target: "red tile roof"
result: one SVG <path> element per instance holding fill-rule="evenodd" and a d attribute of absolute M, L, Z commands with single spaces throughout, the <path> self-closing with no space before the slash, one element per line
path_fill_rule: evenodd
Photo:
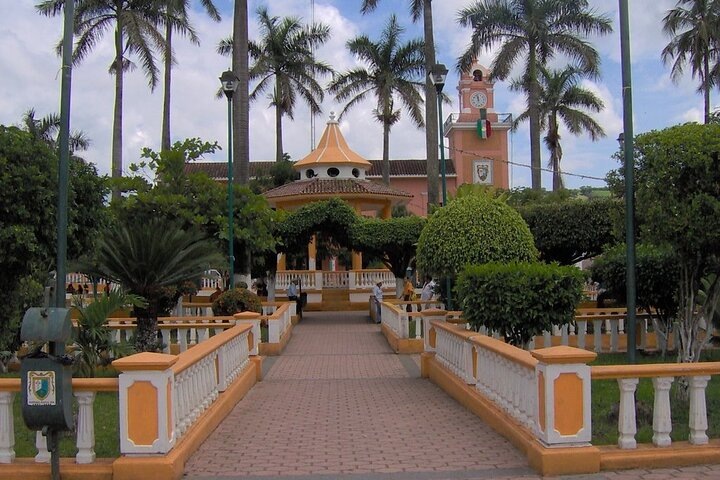
<path fill-rule="evenodd" d="M 422 159 L 400 159 L 390 161 L 390 177 L 397 177 L 419 176 L 423 177 L 427 175 L 426 164 L 426 160 Z M 227 179 L 227 162 L 191 162 L 185 164 L 185 173 L 192 173 L 203 172 L 214 179 L 219 180 L 223 180 Z M 250 162 L 250 177 L 255 177 L 260 171 L 268 169 L 275 162 L 269 161 L 262 161 L 258 162 Z M 367 176 L 371 178 L 380 178 L 382 174 L 381 168 L 382 160 L 371 160 L 372 168 L 368 171 Z M 453 161 L 450 159 L 446 159 L 446 175 L 453 176 L 456 174 Z"/>
<path fill-rule="evenodd" d="M 408 193 L 370 180 L 350 179 L 324 179 L 315 178 L 307 180 L 300 180 L 274 188 L 264 193 L 265 198 L 275 198 L 293 196 L 316 195 L 322 195 L 367 194 L 400 197 L 413 197 Z"/>

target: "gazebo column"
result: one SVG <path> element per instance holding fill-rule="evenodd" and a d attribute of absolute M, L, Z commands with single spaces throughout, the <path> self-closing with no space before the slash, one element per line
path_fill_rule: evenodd
<path fill-rule="evenodd" d="M 317 236 L 313 235 L 309 244 L 308 245 L 308 269 L 312 271 L 312 270 L 316 270 L 316 266 L 317 244 Z"/>
<path fill-rule="evenodd" d="M 362 270 L 362 253 L 352 250 L 352 270 Z M 358 216 L 362 216 L 362 210 L 359 204 L 354 204 L 353 207 Z"/>
<path fill-rule="evenodd" d="M 278 271 L 282 271 L 287 269 L 286 264 L 286 254 L 282 253 L 278 253 L 280 254 L 277 254 L 277 269 Z"/>

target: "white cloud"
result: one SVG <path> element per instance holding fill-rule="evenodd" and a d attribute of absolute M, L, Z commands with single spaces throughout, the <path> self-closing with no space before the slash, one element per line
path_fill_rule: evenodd
<path fill-rule="evenodd" d="M 677 119 L 682 122 L 692 122 L 703 123 L 704 113 L 701 109 L 697 108 L 690 108 L 690 109 L 682 113 Z"/>

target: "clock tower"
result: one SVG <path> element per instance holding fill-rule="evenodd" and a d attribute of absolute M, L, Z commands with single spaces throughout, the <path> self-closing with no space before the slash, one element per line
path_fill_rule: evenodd
<path fill-rule="evenodd" d="M 511 127 L 512 115 L 497 113 L 494 107 L 494 82 L 489 80 L 489 69 L 475 62 L 468 73 L 461 74 L 458 86 L 459 98 L 459 113 L 455 113 L 448 117 L 444 125 L 444 134 L 449 139 L 450 156 L 453 160 L 457 176 L 456 185 L 459 186 L 464 183 L 489 185 L 505 189 L 509 189 L 509 177 L 508 132 Z"/>

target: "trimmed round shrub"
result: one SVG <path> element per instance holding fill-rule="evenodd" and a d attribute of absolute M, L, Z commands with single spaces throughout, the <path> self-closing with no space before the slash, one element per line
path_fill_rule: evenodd
<path fill-rule="evenodd" d="M 438 277 L 455 277 L 469 264 L 482 264 L 490 262 L 500 262 L 505 263 L 515 261 L 531 262 L 538 258 L 538 252 L 535 246 L 533 237 L 526 223 L 516 210 L 499 200 L 480 195 L 472 195 L 456 199 L 430 217 L 419 238 L 417 250 L 417 266 L 420 271 Z"/>
<path fill-rule="evenodd" d="M 215 316 L 228 316 L 239 312 L 248 311 L 262 313 L 262 306 L 259 297 L 254 293 L 244 288 L 236 288 L 222 293 L 213 303 L 212 308 Z"/>

